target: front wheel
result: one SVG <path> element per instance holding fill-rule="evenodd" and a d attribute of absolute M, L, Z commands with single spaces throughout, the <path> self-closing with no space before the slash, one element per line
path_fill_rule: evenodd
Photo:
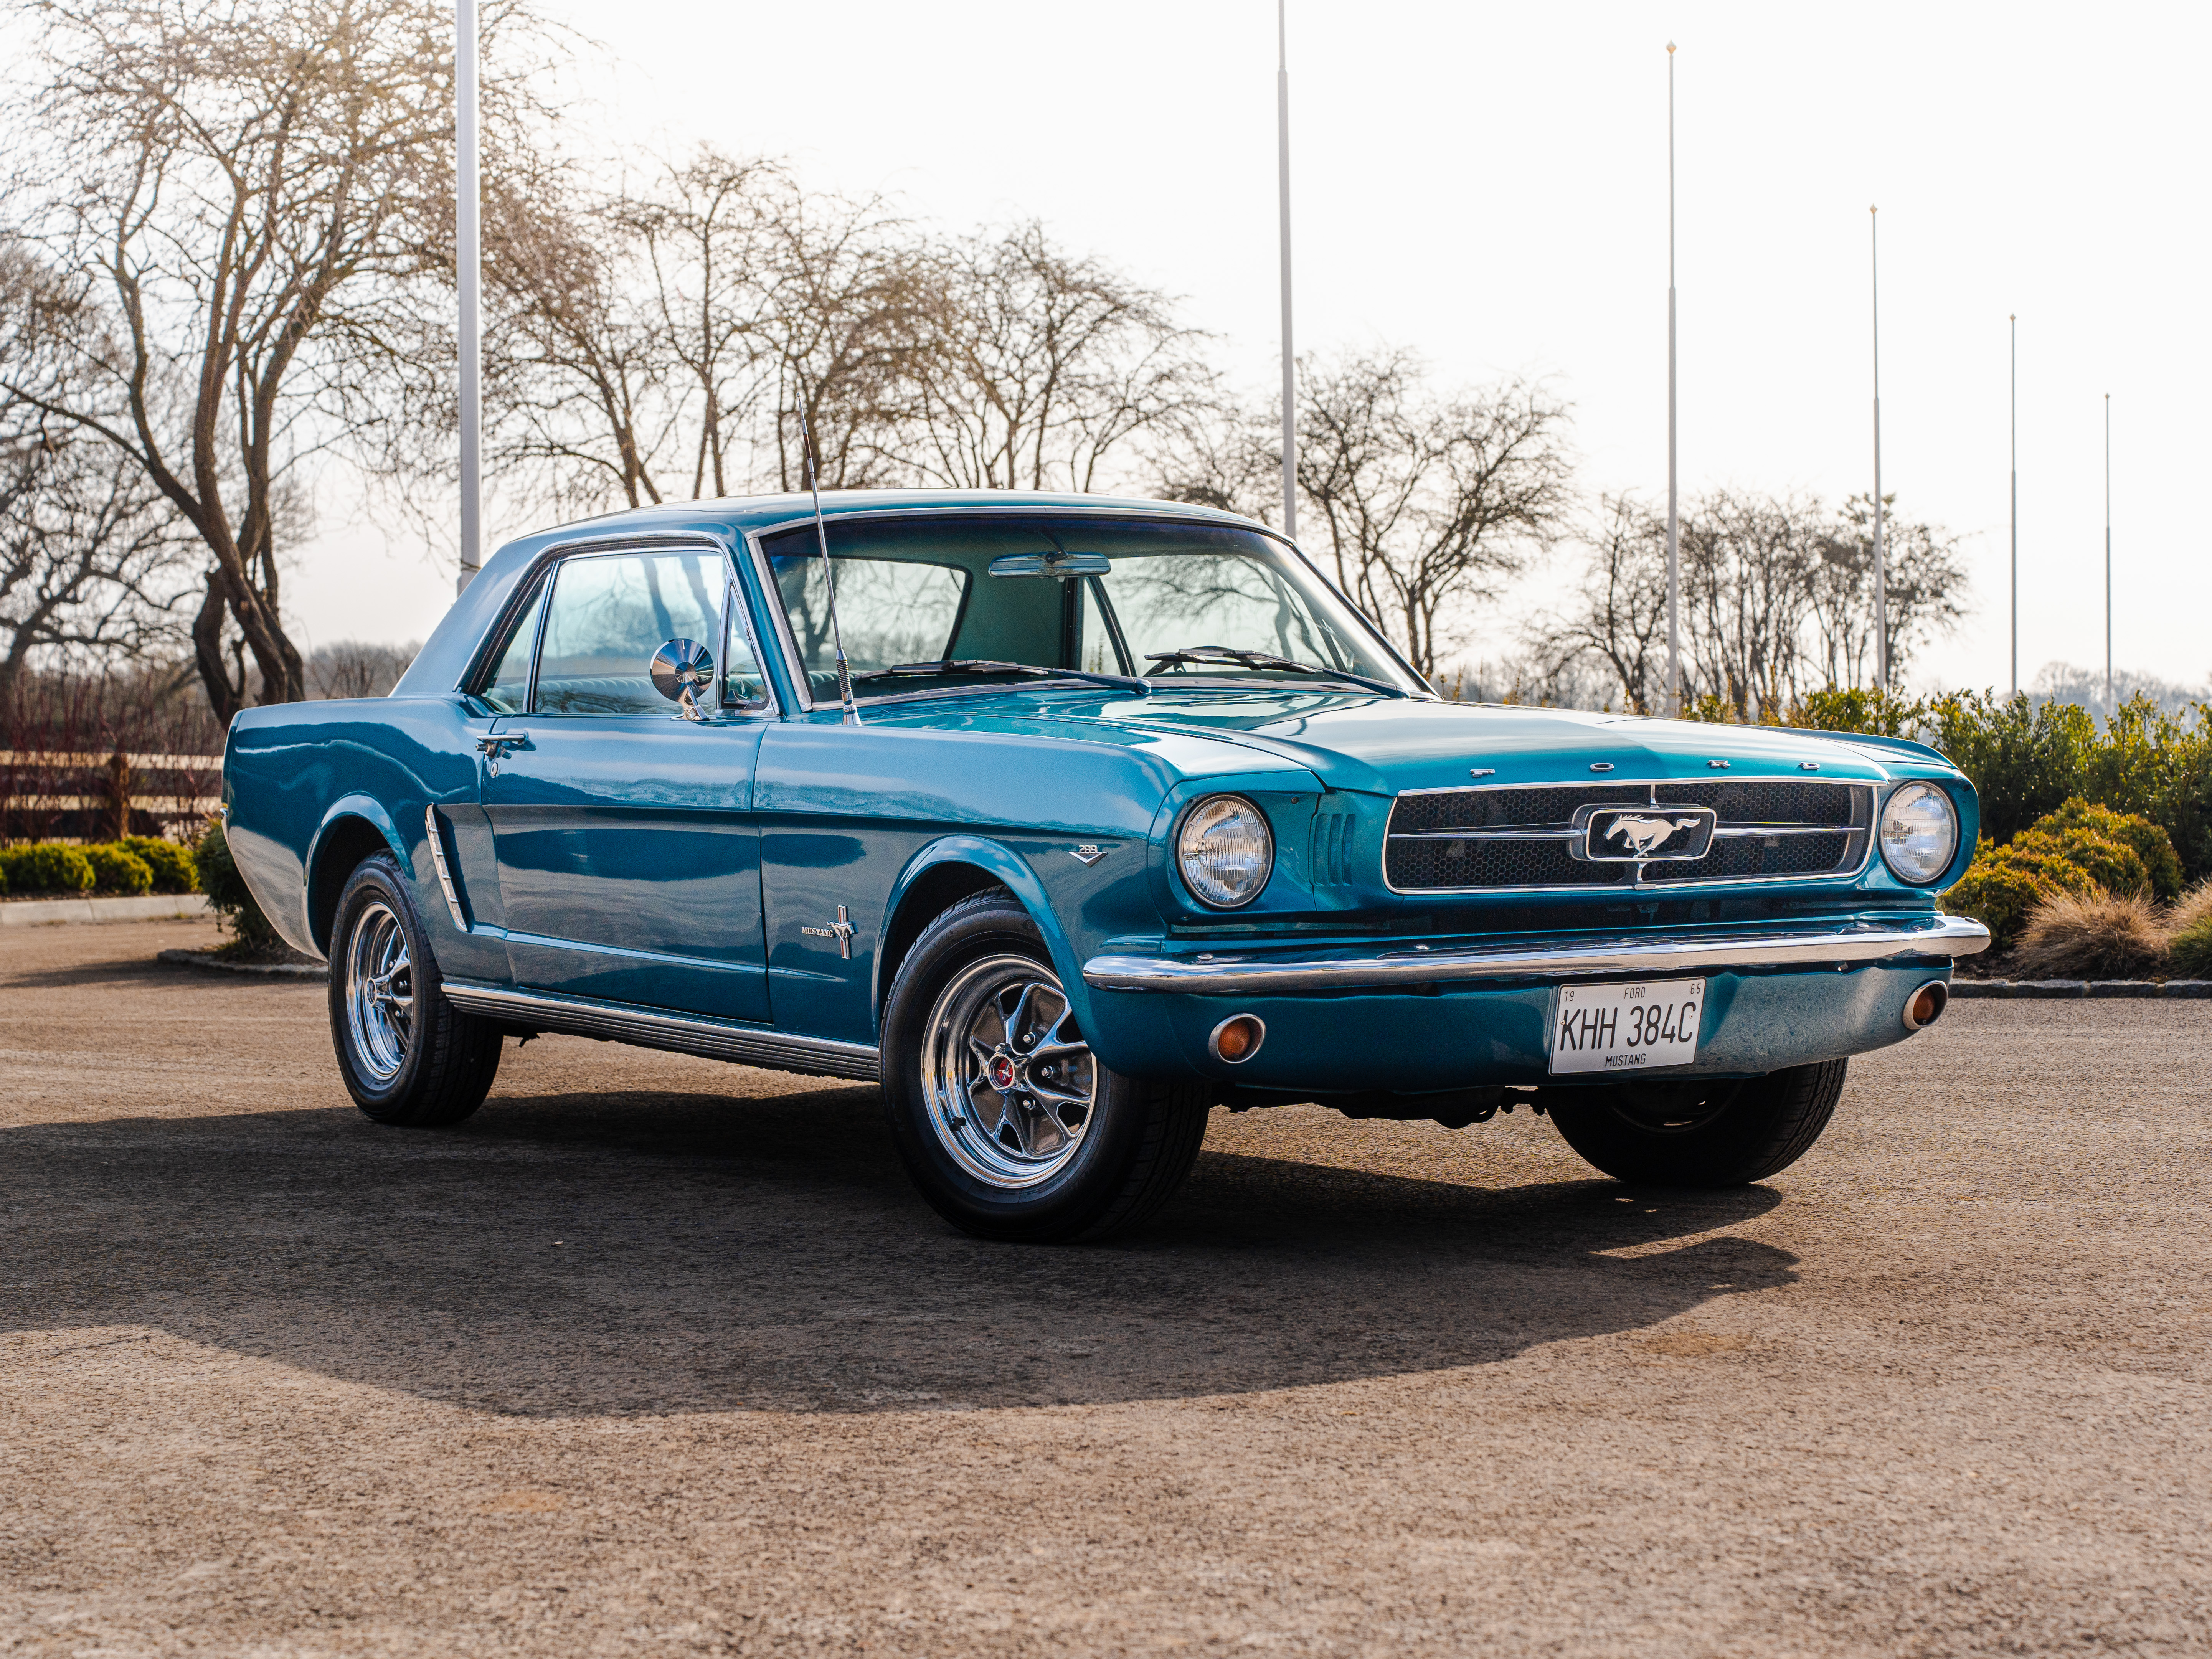
<path fill-rule="evenodd" d="M 1010 895 L 986 892 L 957 903 L 929 926 L 901 965 L 886 1006 L 882 1053 L 884 1093 L 893 1135 L 908 1170 L 927 1201 L 953 1225 L 978 1237 L 1026 1243 L 1095 1239 L 1144 1218 L 1168 1198 L 1189 1172 L 1202 1142 L 1210 1099 L 1206 1085 L 1146 1083 L 1113 1073 L 1093 1056 L 1033 921 Z"/>
<path fill-rule="evenodd" d="M 1833 1115 L 1846 1074 L 1847 1060 L 1838 1060 L 1788 1069 L 1751 1079 L 1644 1083 L 1547 1092 L 1547 1107 L 1559 1132 L 1579 1155 L 1606 1174 L 1638 1184 L 1702 1188 L 1729 1187 L 1759 1182 L 1788 1167 L 1809 1150 Z"/>
<path fill-rule="evenodd" d="M 350 875 L 339 897 L 330 949 L 329 1005 L 334 1045 L 342 1076 L 357 1107 L 374 1121 L 431 1127 L 460 1121 L 477 1109 L 493 1082 L 501 1056 L 501 1032 L 492 1022 L 463 1013 L 448 1002 L 399 865 L 388 853 L 366 859 Z"/>

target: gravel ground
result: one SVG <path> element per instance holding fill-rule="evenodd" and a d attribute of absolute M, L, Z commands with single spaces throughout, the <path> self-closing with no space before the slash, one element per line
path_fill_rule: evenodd
<path fill-rule="evenodd" d="M 1194 1181 L 1148 1229 L 1103 1249 L 1018 1249 L 952 1236 L 905 1187 L 867 1091 L 555 1036 L 508 1051 L 492 1103 L 457 1132 L 379 1129 L 348 1105 L 330 1060 L 320 987 L 229 980 L 151 963 L 158 948 L 209 943 L 205 924 L 28 929 L 0 941 L 0 1653 L 32 1655 L 1200 1654 L 1784 1656 L 2205 1652 L 2212 1649 L 2211 1009 L 2160 1003 L 1960 1003 L 1929 1034 L 1856 1065 L 1834 1127 L 1804 1161 L 1767 1186 L 1717 1197 L 1643 1192 L 1597 1179 L 1526 1112 L 1467 1130 L 1348 1121 L 1316 1108 L 1217 1116 Z"/>

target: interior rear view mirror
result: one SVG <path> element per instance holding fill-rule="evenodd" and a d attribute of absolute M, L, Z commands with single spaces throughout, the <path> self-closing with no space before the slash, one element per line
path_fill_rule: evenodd
<path fill-rule="evenodd" d="M 1007 555 L 994 559 L 987 568 L 992 577 L 1068 577 L 1109 574 L 1112 567 L 1107 556 L 1100 553 L 1053 551 L 1042 553 Z"/>

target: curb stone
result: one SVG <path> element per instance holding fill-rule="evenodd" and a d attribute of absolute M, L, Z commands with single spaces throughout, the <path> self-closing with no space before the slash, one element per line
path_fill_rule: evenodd
<path fill-rule="evenodd" d="M 0 927 L 114 922 L 177 919 L 198 919 L 210 914 L 205 894 L 191 893 L 174 895 L 151 895 L 95 898 L 83 897 L 0 902 Z"/>
<path fill-rule="evenodd" d="M 169 964 L 185 966 L 205 971 L 260 975 L 321 981 L 328 980 L 328 965 L 319 963 L 256 963 L 224 960 L 210 951 L 169 949 L 158 951 L 156 959 Z"/>
<path fill-rule="evenodd" d="M 2086 981 L 2074 980 L 2013 981 L 2006 980 L 1954 980 L 1950 988 L 1954 999 L 2119 999 L 2139 998 L 2195 1000 L 2212 998 L 2212 981 L 2177 979 L 2162 981 L 2142 980 Z"/>

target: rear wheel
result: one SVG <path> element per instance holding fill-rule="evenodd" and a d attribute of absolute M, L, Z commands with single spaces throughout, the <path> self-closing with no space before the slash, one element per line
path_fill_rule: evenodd
<path fill-rule="evenodd" d="M 341 892 L 331 937 L 329 1000 L 334 1046 L 341 1073 L 359 1109 L 378 1122 L 430 1127 L 460 1121 L 479 1107 L 495 1076 L 501 1048 L 501 1030 L 490 1022 L 463 1013 L 448 1002 L 399 865 L 389 854 L 378 854 L 357 866 Z"/>
<path fill-rule="evenodd" d="M 1032 1243 L 1096 1238 L 1139 1221 L 1163 1203 L 1190 1171 L 1202 1141 L 1210 1098 L 1206 1085 L 1146 1083 L 1110 1072 L 1091 1053 L 1034 921 L 1011 895 L 985 892 L 957 903 L 931 923 L 900 966 L 885 1011 L 883 1087 L 893 1134 L 905 1164 L 925 1198 L 952 1224 L 980 1237 Z"/>
<path fill-rule="evenodd" d="M 1642 1083 L 1547 1093 L 1547 1108 L 1556 1127 L 1576 1152 L 1604 1173 L 1638 1184 L 1712 1188 L 1741 1185 L 1762 1180 L 1791 1165 L 1813 1146 L 1833 1114 L 1846 1075 L 1847 1061 L 1838 1060 L 1789 1069 L 1752 1079 Z"/>

